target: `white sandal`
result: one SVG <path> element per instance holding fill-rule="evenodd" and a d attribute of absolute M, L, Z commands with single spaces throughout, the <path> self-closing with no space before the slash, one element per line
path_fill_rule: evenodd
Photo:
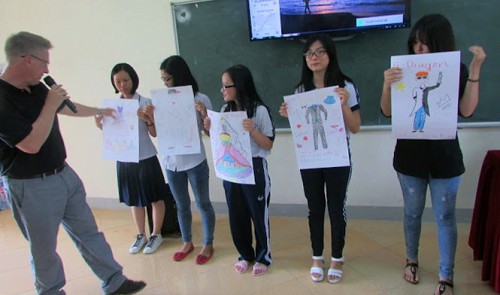
<path fill-rule="evenodd" d="M 339 269 L 329 268 L 328 273 L 328 282 L 333 284 L 337 284 L 338 283 L 342 280 L 343 276 L 343 270 Z M 344 258 L 336 258 L 332 257 L 331 260 L 331 261 L 336 262 L 341 262 L 342 265 L 344 261 Z"/>
<path fill-rule="evenodd" d="M 319 282 L 323 281 L 324 277 L 324 271 L 323 267 L 314 266 L 310 268 L 310 272 L 311 280 L 314 282 Z M 322 256 L 312 256 L 312 259 L 315 260 L 320 260 L 324 262 L 324 257 Z"/>

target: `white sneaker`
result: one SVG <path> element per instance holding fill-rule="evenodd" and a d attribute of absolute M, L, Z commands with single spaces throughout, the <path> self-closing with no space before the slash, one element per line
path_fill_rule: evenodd
<path fill-rule="evenodd" d="M 138 253 L 147 242 L 146 236 L 143 234 L 138 234 L 134 243 L 130 246 L 129 251 L 130 254 L 134 254 Z"/>
<path fill-rule="evenodd" d="M 155 252 L 162 243 L 163 241 L 163 239 L 161 235 L 151 235 L 149 240 L 146 246 L 143 251 L 144 254 L 150 254 Z"/>

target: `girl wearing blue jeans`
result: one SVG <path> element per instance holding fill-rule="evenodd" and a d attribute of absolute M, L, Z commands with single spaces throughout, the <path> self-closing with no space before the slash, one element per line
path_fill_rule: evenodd
<path fill-rule="evenodd" d="M 455 213 L 456 198 L 461 174 L 465 171 L 458 136 L 451 140 L 418 140 L 398 139 L 394 153 L 393 166 L 397 172 L 403 195 L 404 203 L 404 230 L 407 258 L 403 278 L 413 284 L 419 283 L 418 262 L 418 251 L 421 228 L 421 219 L 425 204 L 427 186 L 430 188 L 432 205 L 437 226 L 440 258 L 439 263 L 439 280 L 434 294 L 453 294 L 453 284 L 454 264 L 457 241 L 457 233 Z M 445 17 L 439 14 L 425 15 L 416 23 L 411 32 L 408 41 L 408 48 L 409 54 L 421 54 L 439 52 L 455 51 L 454 34 L 450 23 Z M 482 48 L 478 46 L 468 48 L 474 55 L 470 65 L 470 73 L 464 64 L 461 64 L 458 112 L 462 117 L 470 117 L 476 108 L 478 101 L 480 68 L 486 56 Z M 389 117 L 391 113 L 391 85 L 401 80 L 402 74 L 402 69 L 394 67 L 384 71 L 384 83 L 380 104 L 383 114 Z"/>
<path fill-rule="evenodd" d="M 174 254 L 173 259 L 176 261 L 183 261 L 194 249 L 191 230 L 192 224 L 191 201 L 188 189 L 188 182 L 190 183 L 198 209 L 200 210 L 203 234 L 203 247 L 195 259 L 195 263 L 200 265 L 208 262 L 214 254 L 213 244 L 215 224 L 215 213 L 209 195 L 209 168 L 207 163 L 204 145 L 200 137 L 200 153 L 196 154 L 167 156 L 164 161 L 164 165 L 166 169 L 166 175 L 173 195 L 176 202 L 178 217 L 182 238 L 184 243 L 182 249 Z M 210 99 L 199 91 L 198 85 L 187 64 L 182 57 L 176 55 L 168 57 L 160 64 L 161 78 L 166 87 L 170 87 L 191 85 L 193 89 L 198 126 L 198 133 L 202 128 L 202 120 L 206 114 L 206 109 L 212 109 L 212 105 Z M 153 107 L 151 106 L 147 111 L 154 123 Z"/>

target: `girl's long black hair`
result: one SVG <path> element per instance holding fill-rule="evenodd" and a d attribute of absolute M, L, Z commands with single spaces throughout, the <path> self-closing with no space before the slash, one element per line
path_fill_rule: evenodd
<path fill-rule="evenodd" d="M 328 64 L 324 79 L 324 83 L 325 87 L 334 86 L 345 87 L 345 81 L 353 83 L 352 79 L 343 73 L 339 64 L 335 45 L 331 37 L 325 34 L 319 34 L 309 37 L 304 45 L 302 53 L 306 53 L 314 42 L 319 41 L 323 46 L 329 58 L 329 64 Z M 303 85 L 305 91 L 316 89 L 313 79 L 313 73 L 307 65 L 306 57 L 303 55 L 303 62 L 301 79 L 297 87 Z"/>
<path fill-rule="evenodd" d="M 260 105 L 267 107 L 262 100 L 256 89 L 253 77 L 250 71 L 246 66 L 242 65 L 235 65 L 222 72 L 229 75 L 234 84 L 234 88 L 236 89 L 236 101 L 227 102 L 227 107 L 225 110 L 226 112 L 233 111 L 237 111 L 237 103 L 241 109 L 246 111 L 248 118 L 254 117 L 257 106 Z"/>
<path fill-rule="evenodd" d="M 199 90 L 198 84 L 196 80 L 190 70 L 186 62 L 182 57 L 177 55 L 174 55 L 167 58 L 162 62 L 160 66 L 160 70 L 162 70 L 172 76 L 173 80 L 173 86 L 184 86 L 191 85 L 193 89 L 193 93 L 196 94 Z"/>
<path fill-rule="evenodd" d="M 426 45 L 431 53 L 454 51 L 456 51 L 454 34 L 451 23 L 449 22 L 447 18 L 440 14 L 430 14 L 422 17 L 416 22 L 411 31 L 407 43 L 409 54 L 415 54 L 413 46 L 417 39 L 421 42 Z"/>

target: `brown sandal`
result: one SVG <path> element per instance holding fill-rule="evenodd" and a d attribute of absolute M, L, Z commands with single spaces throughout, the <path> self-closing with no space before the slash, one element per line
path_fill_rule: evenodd
<path fill-rule="evenodd" d="M 418 267 L 418 263 L 416 262 L 410 262 L 407 258 L 405 268 L 405 280 L 410 283 L 413 284 L 418 284 L 419 282 L 419 280 L 417 278 Z M 410 280 L 406 278 L 406 270 L 409 266 L 410 270 L 410 271 L 412 275 L 412 279 Z"/>
<path fill-rule="evenodd" d="M 447 287 L 453 288 L 453 282 L 446 281 L 442 280 L 441 279 L 438 283 L 438 287 L 439 295 L 443 295 L 445 292 Z"/>

